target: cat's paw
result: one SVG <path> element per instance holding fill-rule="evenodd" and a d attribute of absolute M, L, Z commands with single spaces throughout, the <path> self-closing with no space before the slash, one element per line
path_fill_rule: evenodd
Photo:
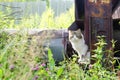
<path fill-rule="evenodd" d="M 78 59 L 78 63 L 81 64 L 89 64 L 91 62 L 89 60 L 83 59 Z"/>

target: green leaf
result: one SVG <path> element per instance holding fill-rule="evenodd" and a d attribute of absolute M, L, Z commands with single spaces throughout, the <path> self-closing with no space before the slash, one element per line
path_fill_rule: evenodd
<path fill-rule="evenodd" d="M 64 69 L 61 67 L 62 68 L 58 69 L 57 74 L 57 78 L 59 78 L 63 72 Z"/>
<path fill-rule="evenodd" d="M 0 78 L 2 78 L 3 74 L 3 72 L 1 68 L 0 70 Z"/>
<path fill-rule="evenodd" d="M 48 57 L 49 61 L 52 60 L 53 55 L 51 50 L 49 48 L 48 51 Z"/>
<path fill-rule="evenodd" d="M 48 50 L 48 54 L 49 66 L 49 67 L 52 72 L 55 66 L 55 61 L 54 61 L 52 52 L 49 48 Z"/>

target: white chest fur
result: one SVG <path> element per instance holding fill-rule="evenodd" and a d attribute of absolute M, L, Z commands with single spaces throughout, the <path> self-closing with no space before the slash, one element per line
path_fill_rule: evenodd
<path fill-rule="evenodd" d="M 70 40 L 71 43 L 73 48 L 78 54 L 79 55 L 83 54 L 81 55 L 83 55 L 87 53 L 88 47 L 85 43 L 85 41 L 83 37 L 83 34 L 81 39 L 79 39 L 75 36 L 71 39 Z"/>
<path fill-rule="evenodd" d="M 69 32 L 70 36 L 69 35 L 69 40 L 71 43 L 74 50 L 78 53 L 79 59 L 78 61 L 79 63 L 84 62 L 88 62 L 89 64 L 90 56 L 90 52 L 88 52 L 88 47 L 85 43 L 84 37 L 82 33 L 81 32 L 77 33 L 72 32 L 74 33 Z M 78 34 L 79 34 L 79 35 L 78 36 Z"/>

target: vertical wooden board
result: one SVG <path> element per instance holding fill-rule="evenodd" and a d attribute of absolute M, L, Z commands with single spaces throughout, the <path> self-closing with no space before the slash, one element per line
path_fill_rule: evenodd
<path fill-rule="evenodd" d="M 111 42 L 113 33 L 112 32 L 112 9 L 111 0 L 85 0 L 85 36 L 86 42 L 89 46 L 90 51 L 93 51 L 91 50 L 95 49 L 94 43 L 95 44 L 97 42 L 97 38 L 95 37 L 103 35 L 106 36 L 105 39 L 105 40 L 107 44 L 106 48 L 104 49 L 107 50 L 111 49 Z M 106 55 L 105 55 L 106 57 L 108 56 Z"/>

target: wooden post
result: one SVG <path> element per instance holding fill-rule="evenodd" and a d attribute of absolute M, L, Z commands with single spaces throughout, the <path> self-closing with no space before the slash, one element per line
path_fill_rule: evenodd
<path fill-rule="evenodd" d="M 105 50 L 110 50 L 112 46 L 111 41 L 113 36 L 112 21 L 112 4 L 111 0 L 85 0 L 85 38 L 86 42 L 89 46 L 89 48 L 92 54 L 92 49 L 93 51 L 96 47 L 94 45 L 97 41 L 97 36 L 105 35 L 103 36 L 105 36 L 105 40 L 107 44 L 107 47 L 106 45 Z M 104 57 L 107 58 L 109 53 L 103 53 L 105 54 Z M 105 64 L 107 64 L 106 61 Z"/>

